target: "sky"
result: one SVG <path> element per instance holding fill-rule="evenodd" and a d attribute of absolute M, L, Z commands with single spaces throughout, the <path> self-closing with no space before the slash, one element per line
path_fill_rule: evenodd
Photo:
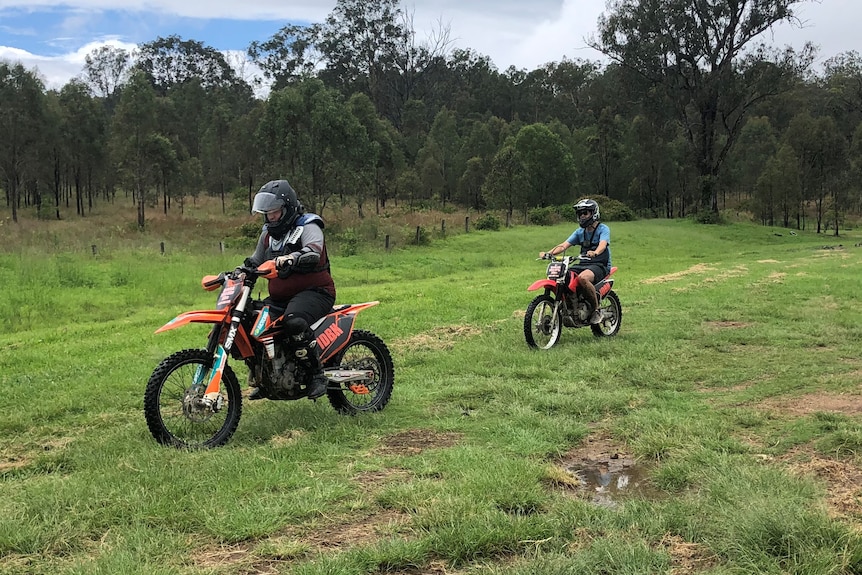
<path fill-rule="evenodd" d="M 48 89 L 58 89 L 82 71 L 86 55 L 105 43 L 131 51 L 136 45 L 172 35 L 199 42 L 222 51 L 243 53 L 252 41 L 265 41 L 285 25 L 323 22 L 336 4 L 335 0 L 0 0 L 0 60 L 22 63 L 27 69 L 38 69 Z M 452 48 L 470 49 L 489 58 L 501 72 L 511 66 L 528 71 L 563 58 L 603 61 L 602 55 L 586 46 L 587 38 L 596 33 L 598 17 L 606 10 L 606 0 L 402 0 L 400 7 L 411 14 L 418 41 L 431 38 L 434 33 L 447 28 Z M 761 38 L 770 45 L 801 48 L 807 40 L 819 46 L 819 57 L 815 66 L 828 58 L 852 50 L 862 52 L 862 41 L 855 41 L 862 16 L 862 0 L 809 0 L 794 7 L 804 26 L 796 27 L 783 23 Z"/>

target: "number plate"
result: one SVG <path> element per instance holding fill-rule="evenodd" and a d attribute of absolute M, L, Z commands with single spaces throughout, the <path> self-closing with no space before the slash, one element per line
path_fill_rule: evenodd
<path fill-rule="evenodd" d="M 561 262 L 553 262 L 548 265 L 547 272 L 547 277 L 550 279 L 557 279 L 562 276 L 565 270 L 565 265 Z"/>

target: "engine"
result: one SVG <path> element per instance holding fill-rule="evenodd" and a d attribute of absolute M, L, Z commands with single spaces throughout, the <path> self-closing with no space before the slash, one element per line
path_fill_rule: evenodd
<path fill-rule="evenodd" d="M 300 389 L 299 381 L 305 381 L 306 371 L 304 366 L 300 365 L 292 358 L 292 354 L 288 354 L 283 345 L 275 344 L 274 349 L 274 356 L 270 361 L 266 356 L 255 358 L 262 361 L 261 378 L 261 385 L 266 391 L 269 399 L 296 399 L 305 395 Z"/>

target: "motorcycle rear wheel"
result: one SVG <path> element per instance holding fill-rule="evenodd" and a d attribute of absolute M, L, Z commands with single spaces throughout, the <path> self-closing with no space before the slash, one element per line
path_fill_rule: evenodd
<path fill-rule="evenodd" d="M 355 393 L 344 384 L 338 389 L 331 388 L 327 390 L 327 396 L 332 407 L 339 413 L 345 415 L 353 415 L 363 412 L 373 412 L 382 410 L 391 399 L 394 383 L 394 367 L 388 347 L 377 335 L 364 330 L 354 330 L 347 345 L 326 364 L 326 368 L 336 368 L 350 370 L 370 370 L 374 374 L 372 380 L 362 383 L 369 393 Z"/>
<path fill-rule="evenodd" d="M 562 328 L 562 322 L 559 314 L 554 314 L 555 299 L 546 293 L 535 297 L 527 308 L 524 321 L 524 334 L 526 342 L 530 347 L 544 349 L 548 349 L 554 346 L 560 339 Z"/>
<path fill-rule="evenodd" d="M 603 318 L 600 323 L 590 326 L 595 337 L 606 337 L 615 336 L 618 332 L 620 328 L 622 320 L 622 311 L 620 301 L 616 293 L 611 289 L 602 299 L 600 304 L 603 314 Z"/>
<path fill-rule="evenodd" d="M 199 370 L 208 370 L 212 364 L 212 356 L 204 349 L 187 349 L 175 353 L 166 358 L 156 367 L 147 384 L 144 396 L 144 412 L 149 430 L 158 443 L 179 448 L 210 448 L 225 445 L 237 428 L 241 414 L 241 391 L 235 375 L 229 365 L 224 368 L 219 399 L 222 404 L 218 409 L 209 408 L 200 403 L 203 393 L 203 386 L 195 380 Z"/>

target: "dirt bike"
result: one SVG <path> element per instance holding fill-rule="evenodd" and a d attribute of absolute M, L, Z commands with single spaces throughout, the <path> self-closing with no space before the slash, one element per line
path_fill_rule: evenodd
<path fill-rule="evenodd" d="M 207 292 L 221 288 L 214 310 L 189 311 L 181 314 L 155 332 L 159 333 L 193 323 L 213 324 L 205 349 L 187 349 L 174 353 L 161 361 L 150 376 L 144 395 L 144 411 L 149 430 L 158 443 L 182 448 L 209 448 L 225 444 L 237 429 L 242 409 L 240 386 L 228 359 L 243 360 L 249 368 L 250 378 L 268 399 L 291 400 L 304 398 L 313 373 L 299 353 L 294 353 L 282 332 L 284 310 L 250 296 L 259 277 L 270 279 L 278 274 L 272 259 L 255 269 L 244 268 L 203 277 L 200 284 Z M 335 411 L 347 415 L 382 410 L 390 400 L 394 383 L 394 367 L 388 347 L 379 337 L 369 331 L 352 329 L 358 312 L 380 303 L 372 302 L 336 305 L 329 313 L 311 326 L 319 347 L 320 363 L 328 380 L 326 396 Z"/>
<path fill-rule="evenodd" d="M 597 324 L 590 324 L 589 320 L 594 307 L 584 292 L 579 286 L 577 272 L 571 268 L 578 263 L 587 263 L 590 259 L 585 256 L 552 256 L 546 255 L 544 259 L 550 259 L 546 272 L 546 279 L 539 280 L 528 286 L 528 291 L 545 290 L 533 299 L 527 308 L 524 321 L 524 334 L 527 344 L 532 348 L 549 349 L 559 341 L 563 327 L 576 328 L 589 326 L 596 337 L 615 336 L 619 330 L 622 318 L 622 308 L 618 297 L 612 288 L 615 280 L 611 277 L 618 268 L 613 266 L 606 277 L 594 285 L 599 299 L 599 307 L 602 311 L 602 320 Z"/>

